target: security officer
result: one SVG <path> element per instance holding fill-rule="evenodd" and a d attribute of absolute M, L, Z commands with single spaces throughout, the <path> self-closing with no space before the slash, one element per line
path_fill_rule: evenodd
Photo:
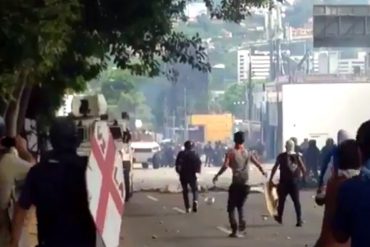
<path fill-rule="evenodd" d="M 26 182 L 16 207 L 12 236 L 12 246 L 18 246 L 18 243 L 21 229 L 28 211 L 33 204 L 36 208 L 37 219 L 38 225 L 38 237 L 39 247 L 96 247 L 96 230 L 93 218 L 89 210 L 88 195 L 85 177 L 85 171 L 87 167 L 87 160 L 78 156 L 76 151 L 78 146 L 77 130 L 73 121 L 67 118 L 60 118 L 55 120 L 50 129 L 50 141 L 54 149 L 41 159 L 41 162 L 32 167 L 27 176 Z"/>
<path fill-rule="evenodd" d="M 190 185 L 193 196 L 193 204 L 192 211 L 197 213 L 198 207 L 198 189 L 197 178 L 196 173 L 200 173 L 201 165 L 201 161 L 199 156 L 194 150 L 194 143 L 190 141 L 185 141 L 184 146 L 185 150 L 179 152 L 176 159 L 176 171 L 179 175 L 183 191 L 183 197 L 186 210 L 188 214 L 191 211 L 190 206 L 188 194 L 188 187 Z"/>

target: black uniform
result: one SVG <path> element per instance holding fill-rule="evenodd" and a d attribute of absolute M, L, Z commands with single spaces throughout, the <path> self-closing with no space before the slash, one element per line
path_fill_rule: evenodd
<path fill-rule="evenodd" d="M 198 188 L 196 173 L 200 173 L 201 161 L 198 154 L 192 150 L 187 150 L 183 151 L 180 151 L 177 157 L 176 162 L 176 170 L 180 177 L 180 181 L 182 186 L 183 192 L 184 203 L 187 210 L 189 210 L 190 206 L 188 195 L 188 186 L 190 186 L 192 191 L 193 197 L 193 211 L 196 211 L 197 204 L 198 198 Z"/>

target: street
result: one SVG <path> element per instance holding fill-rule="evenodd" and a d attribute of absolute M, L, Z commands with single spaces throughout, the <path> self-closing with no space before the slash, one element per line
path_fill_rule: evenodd
<path fill-rule="evenodd" d="M 147 169 L 136 168 L 141 166 L 136 166 L 133 172 L 134 176 L 133 181 L 134 187 L 134 191 L 148 191 L 173 192 L 181 192 L 181 188 L 179 183 L 178 176 L 175 171 L 175 168 L 161 168 L 155 170 L 151 168 Z M 220 167 L 203 167 L 201 173 L 198 178 L 199 186 L 204 190 L 215 188 L 212 182 L 214 175 L 219 171 Z M 267 180 L 263 176 L 257 169 L 255 166 L 251 165 L 250 168 L 250 183 L 254 188 L 259 187 Z M 231 182 L 231 171 L 229 168 L 219 179 L 215 189 L 222 190 L 226 190 Z M 270 172 L 273 164 L 264 164 L 263 167 L 265 171 Z M 275 178 L 278 178 L 279 174 L 277 171 Z"/>
<path fill-rule="evenodd" d="M 315 193 L 306 191 L 301 194 L 305 225 L 301 228 L 295 228 L 295 216 L 291 200 L 287 200 L 284 218 L 284 225 L 280 226 L 267 216 L 263 193 L 253 193 L 249 196 L 245 208 L 248 227 L 246 237 L 232 240 L 227 237 L 229 230 L 226 209 L 227 192 L 215 192 L 203 193 L 200 198 L 200 208 L 198 213 L 184 214 L 181 193 L 138 192 L 126 206 L 123 221 L 123 226 L 120 246 L 129 247 L 186 247 L 191 246 L 198 247 L 202 246 L 209 247 L 226 247 L 251 246 L 266 247 L 277 246 L 296 247 L 312 246 L 317 238 L 320 231 L 323 209 L 315 206 L 312 196 Z M 215 197 L 215 203 L 210 205 L 205 202 L 205 197 Z"/>

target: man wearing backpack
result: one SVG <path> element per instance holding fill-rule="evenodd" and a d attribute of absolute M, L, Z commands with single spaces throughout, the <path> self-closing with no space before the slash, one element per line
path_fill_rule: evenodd
<path fill-rule="evenodd" d="M 288 140 L 286 143 L 286 152 L 279 154 L 277 158 L 274 166 L 271 173 L 270 179 L 270 183 L 272 183 L 273 178 L 278 168 L 280 168 L 280 178 L 278 188 L 278 197 L 279 195 L 278 210 L 277 208 L 278 213 L 275 217 L 275 219 L 278 223 L 282 224 L 282 219 L 286 197 L 290 195 L 294 204 L 295 209 L 297 218 L 297 222 L 296 226 L 300 228 L 303 224 L 302 218 L 301 207 L 299 196 L 299 182 L 302 174 L 304 177 L 306 174 L 306 170 L 300 155 L 295 152 L 295 148 L 294 141 Z"/>
<path fill-rule="evenodd" d="M 216 175 L 213 180 L 214 183 L 217 182 L 219 176 L 224 173 L 229 166 L 232 170 L 232 182 L 229 188 L 229 195 L 227 207 L 232 233 L 228 236 L 233 237 L 238 237 L 237 232 L 239 227 L 240 232 L 245 231 L 246 225 L 243 208 L 248 195 L 250 190 L 250 186 L 248 185 L 249 179 L 249 160 L 257 167 L 264 176 L 267 176 L 261 165 L 254 156 L 250 155 L 248 151 L 243 146 L 245 140 L 243 132 L 238 132 L 234 134 L 234 140 L 235 144 L 234 148 L 229 150 L 226 154 L 224 164 Z M 238 211 L 239 221 L 239 226 L 235 217 L 235 209 L 239 210 Z"/>
<path fill-rule="evenodd" d="M 190 186 L 192 191 L 193 196 L 193 200 L 192 211 L 197 213 L 198 207 L 198 189 L 197 178 L 196 173 L 200 173 L 201 167 L 201 161 L 199 156 L 194 150 L 194 143 L 190 141 L 185 141 L 184 146 L 185 150 L 179 152 L 176 159 L 176 171 L 179 175 L 183 191 L 183 197 L 186 210 L 188 214 L 191 211 L 188 194 L 188 186 Z"/>

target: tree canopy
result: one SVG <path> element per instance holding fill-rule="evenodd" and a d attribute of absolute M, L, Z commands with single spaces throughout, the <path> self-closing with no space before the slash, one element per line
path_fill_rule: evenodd
<path fill-rule="evenodd" d="M 222 104 L 221 104 L 224 111 L 230 112 L 237 116 L 239 116 L 244 113 L 240 111 L 242 102 L 245 102 L 246 98 L 245 94 L 246 90 L 246 88 L 245 84 L 240 84 L 236 83 L 227 88 L 222 98 Z"/>
<path fill-rule="evenodd" d="M 28 101 L 22 101 L 24 106 L 20 105 L 20 101 L 27 91 L 27 87 L 36 88 L 42 91 L 53 91 L 54 97 L 48 94 L 43 96 L 54 102 L 52 108 L 57 107 L 61 102 L 62 96 L 68 89 L 77 90 L 85 89 L 87 81 L 96 77 L 112 61 L 120 68 L 128 70 L 136 74 L 145 74 L 151 76 L 159 74 L 162 68 L 161 63 L 187 63 L 200 70 L 208 71 L 210 67 L 206 58 L 206 52 L 198 35 L 189 37 L 183 33 L 173 31 L 173 22 L 184 20 L 184 8 L 191 0 L 159 0 L 153 1 L 137 0 L 5 0 L 0 2 L 0 95 L 8 104 L 4 108 L 10 117 L 16 118 L 20 108 L 28 106 Z M 217 2 L 210 0 L 204 0 L 210 12 L 212 17 L 238 22 L 249 14 L 248 9 L 252 6 L 261 6 L 266 0 L 224 0 Z M 35 114 L 39 114 L 43 111 L 34 109 Z M 14 120 L 9 122 L 14 125 Z"/>

